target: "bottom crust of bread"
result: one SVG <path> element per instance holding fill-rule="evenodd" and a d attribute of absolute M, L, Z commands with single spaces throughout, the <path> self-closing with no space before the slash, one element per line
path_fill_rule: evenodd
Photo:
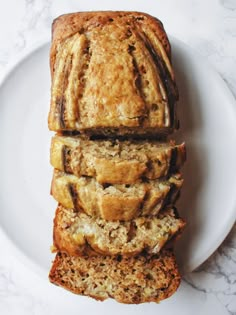
<path fill-rule="evenodd" d="M 56 257 L 53 263 L 49 276 L 51 282 L 64 288 L 74 293 L 94 298 L 102 301 L 108 298 L 112 298 L 121 303 L 132 304 L 136 304 L 148 302 L 159 302 L 171 296 L 176 291 L 179 286 L 181 279 L 172 249 L 163 249 L 160 254 L 153 256 L 140 255 L 136 257 L 125 258 L 119 256 L 115 257 L 98 255 L 96 256 L 88 256 L 76 257 L 70 256 L 64 253 L 57 253 Z"/>

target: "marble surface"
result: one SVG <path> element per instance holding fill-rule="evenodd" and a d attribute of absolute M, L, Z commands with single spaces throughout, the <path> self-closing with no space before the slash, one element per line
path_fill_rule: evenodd
<path fill-rule="evenodd" d="M 232 92 L 236 97 L 236 0 L 186 0 L 138 1 L 130 0 L 128 6 L 126 2 L 125 8 L 144 11 L 152 13 L 153 6 L 158 9 L 158 16 L 163 22 L 168 33 L 177 37 L 195 49 L 213 65 L 223 78 Z M 173 314 L 173 306 L 176 314 L 236 314 L 236 224 L 227 238 L 215 253 L 196 271 L 187 275 L 179 291 L 169 302 L 163 303 L 156 308 L 168 314 Z M 50 36 L 50 29 L 53 18 L 63 13 L 82 10 L 91 10 L 98 7 L 95 1 L 88 1 L 84 4 L 76 0 L 9 0 L 0 2 L 0 76 L 4 75 L 7 64 L 15 61 L 22 52 L 28 49 L 39 41 Z M 62 290 L 53 287 L 45 280 L 40 277 L 15 257 L 15 253 L 2 232 L 0 232 L 0 245 L 1 249 L 0 262 L 0 314 L 7 315 L 20 314 L 63 314 L 70 309 L 70 314 L 77 314 L 76 310 L 71 310 L 68 304 L 67 293 L 62 294 Z M 110 303 L 102 303 L 91 302 L 87 313 L 102 313 L 102 308 Z M 122 1 L 118 4 L 102 1 L 100 9 L 123 9 Z M 58 306 L 57 299 L 66 297 L 65 308 Z M 138 307 L 136 314 L 142 313 L 142 307 Z M 86 307 L 86 300 L 82 300 L 81 305 Z"/>

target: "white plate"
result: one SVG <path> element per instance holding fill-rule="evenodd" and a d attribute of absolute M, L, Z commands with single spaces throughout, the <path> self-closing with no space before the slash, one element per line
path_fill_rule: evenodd
<path fill-rule="evenodd" d="M 180 139 L 185 140 L 187 145 L 188 159 L 183 171 L 185 180 L 185 184 L 179 204 L 180 213 L 186 218 L 187 224 L 186 230 L 178 244 L 177 251 L 178 257 L 181 267 L 184 271 L 192 271 L 211 255 L 224 239 L 235 220 L 236 212 L 236 182 L 235 178 L 236 170 L 236 122 L 235 101 L 222 79 L 207 63 L 192 50 L 176 39 L 172 38 L 173 59 L 181 97 L 179 105 L 179 116 L 181 123 L 181 132 L 176 136 Z M 45 276 L 48 272 L 52 258 L 49 248 L 52 242 L 52 234 L 53 218 L 56 204 L 50 196 L 50 184 L 52 173 L 52 169 L 49 164 L 49 150 L 51 133 L 47 130 L 47 115 L 49 108 L 50 81 L 48 59 L 50 44 L 46 43 L 28 54 L 22 59 L 10 70 L 0 86 L 0 124 L 1 128 L 0 139 L 1 150 L 0 161 L 0 208 L 0 225 L 14 245 L 15 250 Z"/>

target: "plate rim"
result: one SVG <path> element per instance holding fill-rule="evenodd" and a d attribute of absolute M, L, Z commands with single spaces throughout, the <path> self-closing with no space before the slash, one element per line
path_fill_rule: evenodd
<path fill-rule="evenodd" d="M 9 62 L 3 69 L 3 74 L 0 79 L 0 91 L 3 86 L 15 69 L 22 63 L 30 56 L 38 50 L 50 43 L 50 39 L 47 35 L 45 37 L 31 45 L 15 55 L 15 59 L 12 58 Z M 0 224 L 0 232 L 4 237 L 8 243 L 9 248 L 13 255 L 18 258 L 20 262 L 24 265 L 29 267 L 36 275 L 45 280 L 45 268 L 43 267 L 32 259 L 24 252 L 20 249 L 10 236 L 6 229 Z"/>
<path fill-rule="evenodd" d="M 206 250 L 205 250 L 203 256 L 202 254 L 202 259 L 200 259 L 190 266 L 190 268 L 188 264 L 183 270 L 183 275 L 193 272 L 197 269 L 212 256 L 223 243 L 231 231 L 233 227 L 236 222 L 236 195 L 235 197 L 234 205 L 232 208 L 232 213 L 225 224 L 225 227 L 222 233 L 218 235 L 218 237 L 214 239 L 211 246 Z M 183 46 L 187 51 L 196 56 L 200 59 L 202 65 L 204 64 L 211 69 L 212 73 L 214 73 L 214 77 L 220 82 L 222 87 L 227 94 L 231 106 L 234 113 L 236 119 L 236 99 L 233 94 L 227 83 L 217 70 L 215 66 L 206 59 L 195 49 L 186 43 L 172 35 L 168 35 L 170 42 L 173 40 L 179 45 Z M 236 145 L 236 134 L 234 138 Z M 172 54 L 173 56 L 173 51 Z"/>
<path fill-rule="evenodd" d="M 212 243 L 212 245 L 207 249 L 199 260 L 189 268 L 188 267 L 184 268 L 184 275 L 190 272 L 194 272 L 198 268 L 208 259 L 209 259 L 222 244 L 230 232 L 232 228 L 235 223 L 236 217 L 236 197 L 235 199 L 235 204 L 232 210 L 232 214 L 228 220 L 225 224 L 225 228 Z M 3 69 L 3 74 L 0 80 L 0 90 L 8 79 L 14 70 L 30 56 L 45 46 L 50 44 L 50 39 L 47 35 L 47 37 L 43 38 L 16 55 L 16 59 L 9 62 Z M 168 34 L 171 45 L 173 41 L 179 46 L 183 46 L 187 50 L 193 55 L 195 55 L 200 58 L 203 63 L 210 67 L 212 71 L 218 80 L 222 82 L 222 86 L 227 93 L 231 104 L 236 118 L 236 100 L 231 90 L 228 85 L 223 78 L 212 64 L 207 60 L 197 51 L 192 47 L 183 41 L 172 35 Z M 22 263 L 29 266 L 31 270 L 35 272 L 40 277 L 45 279 L 45 268 L 36 262 L 20 249 L 10 236 L 6 229 L 0 225 L 0 232 L 3 234 L 10 246 L 10 250 L 13 254 L 13 255 L 17 256 Z M 235 103 L 235 106 L 232 104 Z M 232 219 L 234 216 L 234 220 Z"/>

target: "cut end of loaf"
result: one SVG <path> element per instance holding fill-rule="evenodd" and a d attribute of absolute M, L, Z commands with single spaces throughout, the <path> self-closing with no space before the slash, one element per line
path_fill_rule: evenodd
<path fill-rule="evenodd" d="M 146 302 L 158 302 L 171 296 L 178 288 L 181 279 L 172 250 L 163 250 L 160 255 L 152 256 L 143 256 L 128 258 L 122 258 L 120 257 L 112 258 L 108 256 L 80 257 L 69 256 L 63 253 L 58 253 L 53 263 L 49 276 L 51 282 L 77 294 L 93 297 L 97 300 L 104 300 L 108 298 L 112 298 L 121 303 L 134 304 L 138 304 Z"/>

